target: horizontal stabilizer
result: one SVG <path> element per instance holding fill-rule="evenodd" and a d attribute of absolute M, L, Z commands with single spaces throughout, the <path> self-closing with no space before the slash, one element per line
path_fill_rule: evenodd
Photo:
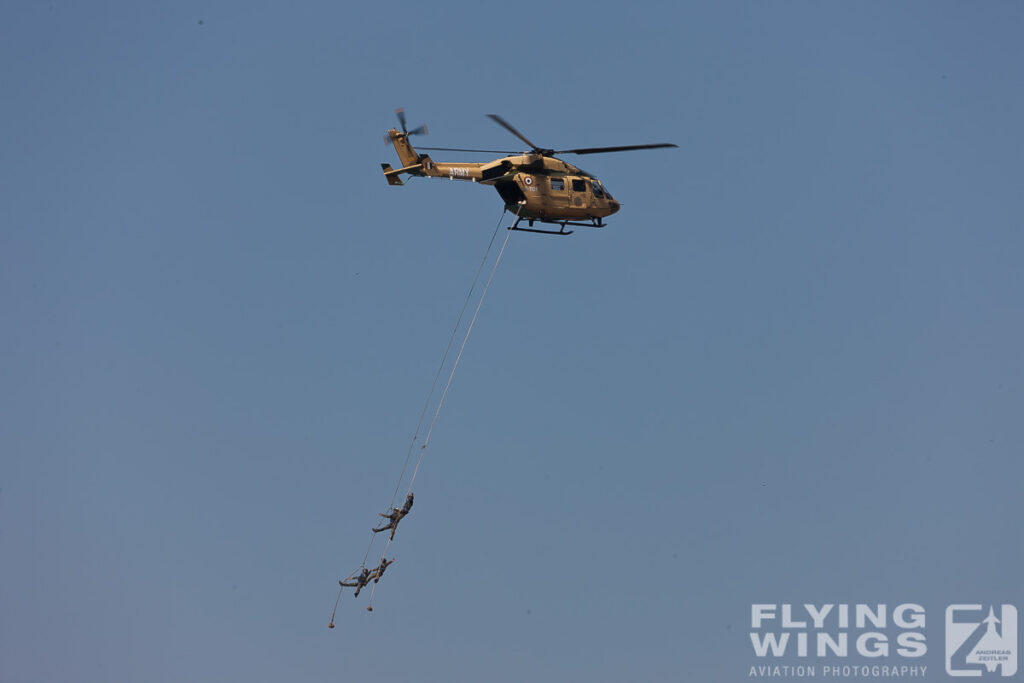
<path fill-rule="evenodd" d="M 400 171 L 395 171 L 388 163 L 382 163 L 381 165 L 387 180 L 390 185 L 402 185 L 404 184 L 399 175 Z"/>
<path fill-rule="evenodd" d="M 422 171 L 424 167 L 424 163 L 418 163 L 395 170 L 388 163 L 382 163 L 381 165 L 389 184 L 396 185 L 402 185 L 403 183 L 398 174 L 405 173 L 412 173 L 418 175 L 423 175 Z"/>

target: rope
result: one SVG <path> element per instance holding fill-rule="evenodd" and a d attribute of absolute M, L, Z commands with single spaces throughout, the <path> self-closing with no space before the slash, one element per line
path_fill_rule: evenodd
<path fill-rule="evenodd" d="M 485 265 L 504 216 L 504 208 L 474 278 L 456 322 L 453 328 L 426 400 L 407 452 L 407 456 L 393 494 L 389 508 L 393 507 L 410 459 L 415 443 L 435 390 L 457 332 L 483 269 Z"/>
<path fill-rule="evenodd" d="M 444 390 L 440 398 L 438 405 L 424 441 L 420 448 L 419 458 L 408 488 L 410 493 L 426 448 L 446 397 L 469 337 L 503 254 L 512 232 L 508 231 L 486 284 L 479 300 L 475 311 L 463 340 L 458 354 L 456 358 Z"/>
<path fill-rule="evenodd" d="M 485 265 L 488 259 L 506 211 L 503 209 L 473 280 L 450 336 L 410 443 L 404 463 L 389 505 L 389 510 L 393 507 L 406 472 L 412 452 L 452 346 L 456 335 Z M 508 232 L 497 256 L 466 332 L 423 443 L 420 448 L 420 453 L 408 488 L 407 495 L 411 492 L 426 448 L 465 348 L 467 342 L 511 234 Z M 373 532 L 359 568 L 346 578 L 351 578 L 363 570 L 377 535 Z M 343 589 L 339 586 L 339 591 L 328 627 L 334 629 L 334 619 Z M 385 544 L 381 560 L 385 561 L 391 541 L 390 534 Z M 372 587 L 367 610 L 371 612 L 376 583 Z M 515 214 L 518 218 L 519 208 Z"/>
<path fill-rule="evenodd" d="M 470 335 L 504 252 L 512 232 L 507 230 L 505 239 L 499 251 L 465 334 L 431 422 L 423 443 L 420 448 L 420 454 L 409 484 L 407 495 L 412 492 L 412 488 L 422 461 L 424 453 L 452 382 Z M 376 582 L 372 588 L 367 610 L 372 611 L 373 600 L 376 586 Z M 385 560 L 391 540 L 390 536 L 384 547 L 381 562 Z"/>
<path fill-rule="evenodd" d="M 442 372 L 454 340 L 479 279 L 481 273 L 487 261 L 506 210 L 503 209 L 473 280 L 450 336 L 421 413 L 408 449 L 406 457 L 391 500 L 388 509 L 393 508 L 396 498 L 409 463 L 414 446 L 418 438 L 421 427 L 437 385 L 438 380 Z M 376 534 L 372 534 L 359 568 L 347 578 L 350 578 L 361 571 L 365 564 L 376 538 Z"/>
<path fill-rule="evenodd" d="M 340 599 L 342 593 L 343 587 L 339 586 L 339 590 L 335 605 L 334 607 L 328 627 L 332 629 L 334 628 L 334 620 L 336 612 Z"/>

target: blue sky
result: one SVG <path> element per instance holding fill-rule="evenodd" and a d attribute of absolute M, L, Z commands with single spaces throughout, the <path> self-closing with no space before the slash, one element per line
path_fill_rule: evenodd
<path fill-rule="evenodd" d="M 10 3 L 0 7 L 0 218 L 0 567 L 0 678 L 5 681 L 354 680 L 739 680 L 755 662 L 748 637 L 751 603 L 919 603 L 928 609 L 928 679 L 943 679 L 942 614 L 948 603 L 1024 604 L 1021 483 L 1024 478 L 1024 319 L 1022 308 L 1023 9 L 1016 3 L 517 3 L 396 3 L 376 7 L 321 3 Z M 389 188 L 378 166 L 397 159 L 381 139 L 399 105 L 431 130 L 423 145 L 517 149 L 517 141 L 483 115 L 498 112 L 539 145 L 562 148 L 674 141 L 680 148 L 583 158 L 624 205 L 607 228 L 556 238 L 513 233 L 416 478 L 416 506 L 390 548 L 397 561 L 377 589 L 372 616 L 347 593 L 328 631 L 337 581 L 358 566 L 378 512 L 386 508 L 447 338 L 502 208 L 493 189 L 431 179 Z"/>

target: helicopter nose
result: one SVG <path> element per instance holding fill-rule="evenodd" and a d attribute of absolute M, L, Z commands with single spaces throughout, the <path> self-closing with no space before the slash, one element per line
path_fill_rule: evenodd
<path fill-rule="evenodd" d="M 609 208 L 613 214 L 619 211 L 620 205 L 618 201 L 611 200 L 613 201 L 609 201 Z"/>

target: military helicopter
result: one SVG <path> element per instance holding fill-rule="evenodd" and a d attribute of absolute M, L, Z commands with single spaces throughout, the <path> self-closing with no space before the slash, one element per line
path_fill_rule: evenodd
<path fill-rule="evenodd" d="M 403 166 L 396 170 L 386 163 L 381 164 L 386 179 L 390 185 L 404 185 L 400 174 L 423 177 L 437 177 L 468 181 L 494 186 L 505 203 L 505 208 L 517 216 L 515 224 L 508 229 L 545 234 L 566 235 L 573 233 L 565 226 L 604 227 L 603 219 L 620 210 L 620 204 L 597 178 L 575 166 L 556 158 L 556 154 L 591 154 L 646 149 L 678 147 L 670 143 L 556 150 L 538 147 L 499 115 L 490 113 L 488 117 L 531 147 L 525 152 L 452 148 L 421 147 L 420 150 L 504 154 L 510 155 L 487 163 L 435 162 L 428 155 L 417 152 L 408 141 L 409 136 L 428 133 L 425 125 L 408 131 L 404 110 L 400 108 L 395 111 L 402 129 L 387 130 L 384 143 L 393 145 Z M 534 229 L 534 222 L 558 225 L 558 230 Z M 529 227 L 518 227 L 524 219 Z"/>

